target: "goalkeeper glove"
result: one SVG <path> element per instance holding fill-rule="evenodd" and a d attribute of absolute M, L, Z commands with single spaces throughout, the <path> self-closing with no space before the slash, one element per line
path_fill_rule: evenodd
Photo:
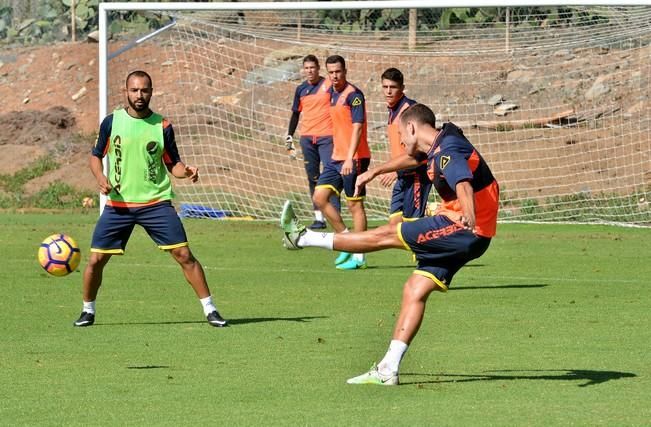
<path fill-rule="evenodd" d="M 286 149 L 288 154 L 291 159 L 296 159 L 296 152 L 293 141 L 293 137 L 291 135 L 287 135 L 285 138 L 285 143 Z"/>

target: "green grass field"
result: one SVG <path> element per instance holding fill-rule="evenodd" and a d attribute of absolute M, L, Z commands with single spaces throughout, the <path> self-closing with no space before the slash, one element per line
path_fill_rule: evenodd
<path fill-rule="evenodd" d="M 344 380 L 365 371 L 384 354 L 399 307 L 402 284 L 413 269 L 408 253 L 394 250 L 369 255 L 369 270 L 341 273 L 332 267 L 333 254 L 316 248 L 292 253 L 283 249 L 276 224 L 190 220 L 185 222 L 194 253 L 204 265 L 219 309 L 231 322 L 231 328 L 213 328 L 205 323 L 200 305 L 169 255 L 159 251 L 141 229 L 134 234 L 124 257 L 115 257 L 107 267 L 97 305 L 97 321 L 92 328 L 72 328 L 81 308 L 81 272 L 62 278 L 49 277 L 36 263 L 37 244 L 52 232 L 68 232 L 82 245 L 83 269 L 96 215 L 63 215 L 1 214 L 0 219 L 1 281 L 0 425 L 230 426 L 245 425 L 331 426 L 335 425 L 540 426 L 568 425 L 603 426 L 651 425 L 651 362 L 648 349 L 651 342 L 651 230 L 592 226 L 548 225 L 501 225 L 488 253 L 459 272 L 449 293 L 432 295 L 421 331 L 404 358 L 400 387 L 350 386 Z"/>

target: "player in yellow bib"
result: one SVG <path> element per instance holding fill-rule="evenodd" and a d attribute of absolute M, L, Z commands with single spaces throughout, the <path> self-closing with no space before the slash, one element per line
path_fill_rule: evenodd
<path fill-rule="evenodd" d="M 112 256 L 123 254 L 135 225 L 141 225 L 159 248 L 169 252 L 180 265 L 186 280 L 193 288 L 203 307 L 209 325 L 220 327 L 228 325 L 214 305 L 202 266 L 191 252 L 184 228 L 171 202 L 174 195 L 168 172 L 177 179 L 187 178 L 196 183 L 199 177 L 197 168 L 186 165 L 181 161 L 176 144 L 172 125 L 160 115 L 152 111 L 149 106 L 153 90 L 151 77 L 145 71 L 133 71 L 126 78 L 127 108 L 116 110 L 104 119 L 100 127 L 99 137 L 90 157 L 90 168 L 97 181 L 100 192 L 107 196 L 107 203 L 96 225 L 92 238 L 90 258 L 83 274 L 83 306 L 81 315 L 73 326 L 84 327 L 93 325 L 95 320 L 95 301 L 102 282 L 103 270 Z M 108 176 L 103 173 L 102 159 L 108 155 L 109 168 Z"/>

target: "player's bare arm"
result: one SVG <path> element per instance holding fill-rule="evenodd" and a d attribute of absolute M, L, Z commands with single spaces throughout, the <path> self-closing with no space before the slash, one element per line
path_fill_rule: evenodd
<path fill-rule="evenodd" d="M 378 176 L 383 175 L 405 169 L 411 168 L 418 165 L 421 160 L 415 158 L 405 153 L 378 166 L 370 169 L 358 176 L 356 180 L 355 195 L 358 195 L 359 191 L 369 182 Z"/>
<path fill-rule="evenodd" d="M 473 232 L 476 222 L 474 199 L 474 192 L 471 185 L 468 181 L 462 181 L 457 184 L 455 188 L 458 200 L 462 210 L 462 214 L 461 221 L 465 228 Z"/>
<path fill-rule="evenodd" d="M 112 189 L 112 187 L 108 179 L 104 174 L 102 160 L 94 155 L 90 156 L 89 166 L 91 171 L 95 177 L 98 184 L 99 189 L 102 194 L 108 195 Z"/>
<path fill-rule="evenodd" d="M 379 181 L 382 186 L 386 187 L 390 187 L 394 184 L 397 179 L 397 173 L 395 172 L 388 172 L 390 173 L 385 173 L 380 175 L 379 177 Z"/>

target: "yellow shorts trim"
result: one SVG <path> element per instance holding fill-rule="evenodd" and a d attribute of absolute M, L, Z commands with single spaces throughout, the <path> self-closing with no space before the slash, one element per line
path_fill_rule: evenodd
<path fill-rule="evenodd" d="M 425 271 L 419 270 L 414 270 L 413 273 L 414 274 L 422 276 L 428 278 L 434 282 L 435 284 L 441 288 L 442 292 L 446 292 L 448 291 L 448 287 L 442 282 L 440 280 L 430 273 Z"/>
<path fill-rule="evenodd" d="M 402 211 L 397 211 L 399 212 L 395 212 L 389 215 L 389 219 L 395 218 L 396 217 L 404 215 Z"/>
<path fill-rule="evenodd" d="M 403 217 L 403 221 L 408 222 L 412 222 L 416 221 L 420 219 L 420 217 L 411 218 L 405 217 Z"/>
<path fill-rule="evenodd" d="M 92 248 L 91 247 L 90 252 L 108 254 L 121 255 L 125 254 L 123 249 L 102 249 Z"/>
<path fill-rule="evenodd" d="M 189 245 L 188 242 L 182 242 L 184 243 L 173 244 L 175 245 L 170 245 L 158 246 L 160 250 L 169 250 L 174 249 L 180 247 L 184 247 Z"/>
<path fill-rule="evenodd" d="M 340 196 L 340 192 L 333 186 L 329 184 L 321 184 L 323 185 L 319 185 L 315 186 L 315 189 L 323 188 L 328 189 L 334 192 L 338 197 Z"/>
<path fill-rule="evenodd" d="M 401 228 L 403 223 L 401 222 L 397 224 L 396 225 L 396 229 L 397 235 L 400 240 L 404 246 L 406 250 L 411 251 L 411 249 L 407 243 L 405 241 L 402 235 Z"/>

